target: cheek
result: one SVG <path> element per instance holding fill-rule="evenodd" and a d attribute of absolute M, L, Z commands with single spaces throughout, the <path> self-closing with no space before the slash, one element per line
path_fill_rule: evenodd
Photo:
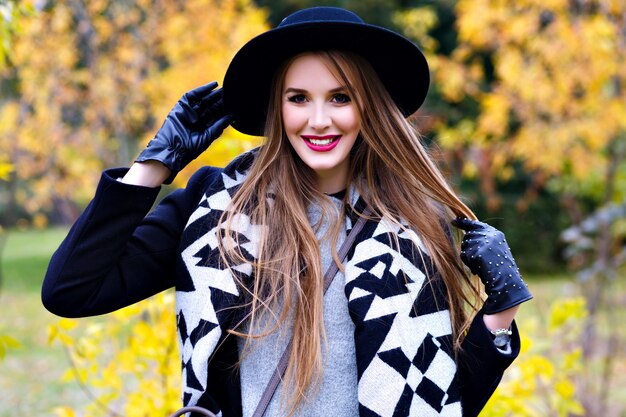
<path fill-rule="evenodd" d="M 360 118 L 354 108 L 346 108 L 339 116 L 336 120 L 337 124 L 341 126 L 342 129 L 349 131 L 360 130 L 360 124 L 361 126 Z"/>
<path fill-rule="evenodd" d="M 284 105 L 282 107 L 282 115 L 283 123 L 285 131 L 288 135 L 300 129 L 305 122 L 305 119 L 302 114 L 301 110 L 293 108 L 292 106 Z"/>

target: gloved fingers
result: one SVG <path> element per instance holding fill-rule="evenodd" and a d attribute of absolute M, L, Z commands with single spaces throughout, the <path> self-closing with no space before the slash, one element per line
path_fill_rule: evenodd
<path fill-rule="evenodd" d="M 465 218 L 457 217 L 451 221 L 451 224 L 460 229 L 467 231 L 479 230 L 485 228 L 486 224 L 481 222 Z"/>
<path fill-rule="evenodd" d="M 225 115 L 219 120 L 215 123 L 216 129 L 219 129 L 220 133 L 227 127 L 231 124 L 233 120 L 233 116 L 231 115 Z"/>
<path fill-rule="evenodd" d="M 221 135 L 225 128 L 229 126 L 233 119 L 231 115 L 225 115 L 209 127 L 208 135 L 212 138 L 215 139 Z"/>
<path fill-rule="evenodd" d="M 202 129 L 202 126 L 206 127 L 210 125 L 224 114 L 224 108 L 221 88 L 211 92 L 205 97 L 195 100 L 187 101 L 189 98 L 180 101 L 175 110 L 176 117 L 187 127 L 195 129 Z"/>
<path fill-rule="evenodd" d="M 469 231 L 465 233 L 465 234 L 461 242 L 462 247 L 472 246 L 478 247 L 482 246 L 485 242 L 485 233 L 481 233 L 476 231 Z"/>
<path fill-rule="evenodd" d="M 225 111 L 222 96 L 221 90 L 215 90 L 210 96 L 206 98 L 198 108 L 198 116 L 200 122 L 205 122 L 208 124 L 212 123 L 223 116 Z"/>
<path fill-rule="evenodd" d="M 215 81 L 196 88 L 185 93 L 184 97 L 191 103 L 193 101 L 200 101 L 208 95 L 217 87 L 218 83 Z"/>
<path fill-rule="evenodd" d="M 198 122 L 204 124 L 207 126 L 212 124 L 223 116 L 225 111 L 222 96 L 222 89 L 214 91 L 200 102 L 195 109 L 198 116 Z"/>
<path fill-rule="evenodd" d="M 199 98 L 199 108 L 203 109 L 212 108 L 217 101 L 222 102 L 223 94 L 223 89 L 219 88 L 212 91 L 208 94 Z"/>

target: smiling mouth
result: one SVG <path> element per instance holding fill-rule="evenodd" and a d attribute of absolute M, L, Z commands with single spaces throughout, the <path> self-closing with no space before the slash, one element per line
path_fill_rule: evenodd
<path fill-rule="evenodd" d="M 337 140 L 342 136 L 340 135 L 334 135 L 318 136 L 302 135 L 302 138 L 316 146 L 326 146 L 332 143 Z"/>

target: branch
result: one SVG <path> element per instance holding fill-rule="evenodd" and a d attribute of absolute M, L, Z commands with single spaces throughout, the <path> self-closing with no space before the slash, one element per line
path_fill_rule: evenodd
<path fill-rule="evenodd" d="M 81 379 L 77 364 L 72 357 L 70 350 L 67 346 L 63 345 L 64 351 L 69 362 L 75 378 L 80 388 L 91 401 L 104 411 L 110 415 L 114 417 L 124 417 L 123 415 L 110 408 L 108 405 L 103 403 L 89 388 Z"/>

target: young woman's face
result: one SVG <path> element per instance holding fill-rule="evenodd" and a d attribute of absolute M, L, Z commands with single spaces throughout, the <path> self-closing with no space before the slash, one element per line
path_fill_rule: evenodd
<path fill-rule="evenodd" d="M 349 154 L 359 134 L 361 122 L 356 106 L 344 85 L 335 78 L 321 58 L 311 54 L 306 54 L 295 59 L 286 72 L 285 85 L 282 96 L 282 112 L 284 129 L 291 145 L 303 162 L 316 172 L 320 191 L 330 193 L 343 190 L 346 186 L 349 164 Z"/>

